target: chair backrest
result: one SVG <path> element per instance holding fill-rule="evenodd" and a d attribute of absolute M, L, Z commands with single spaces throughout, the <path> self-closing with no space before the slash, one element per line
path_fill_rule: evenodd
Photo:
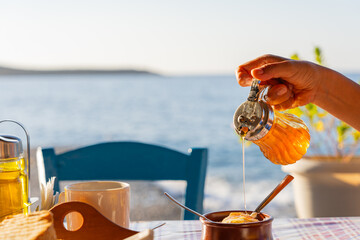
<path fill-rule="evenodd" d="M 77 149 L 60 154 L 55 154 L 54 148 L 38 149 L 37 154 L 37 161 L 39 177 L 39 182 L 43 183 L 52 176 L 56 177 L 54 190 L 59 192 L 59 181 L 84 180 L 142 180 L 146 181 L 159 180 L 183 180 L 187 182 L 185 197 L 185 205 L 194 210 L 202 213 L 203 209 L 204 186 L 205 182 L 207 162 L 207 148 L 197 148 L 189 149 L 189 154 L 185 154 L 180 152 L 163 147 L 154 145 L 137 142 L 106 142 Z M 183 216 L 185 220 L 197 219 L 197 217 L 190 213 L 185 211 Z"/>

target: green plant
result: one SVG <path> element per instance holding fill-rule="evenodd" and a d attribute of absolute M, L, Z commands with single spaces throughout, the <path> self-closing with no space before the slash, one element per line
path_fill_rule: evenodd
<path fill-rule="evenodd" d="M 308 123 L 312 137 L 311 150 L 311 154 L 316 155 L 322 155 L 335 156 L 346 162 L 351 160 L 351 159 L 356 153 L 360 145 L 360 133 L 344 122 L 337 119 L 325 111 L 314 104 L 311 103 L 304 106 L 288 110 L 289 112 L 303 118 Z M 315 62 L 323 66 L 324 60 L 321 49 L 319 47 L 315 47 L 314 52 L 315 58 Z M 299 55 L 298 54 L 294 54 L 290 57 L 295 60 L 300 60 Z M 315 134 L 316 132 L 320 134 Z"/>

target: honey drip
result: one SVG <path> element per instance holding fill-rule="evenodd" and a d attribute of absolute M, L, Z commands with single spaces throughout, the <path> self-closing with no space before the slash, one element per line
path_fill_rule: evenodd
<path fill-rule="evenodd" d="M 245 184 L 246 186 L 245 171 L 245 137 L 248 131 L 248 127 L 247 129 L 246 127 L 241 130 L 241 135 L 240 135 L 242 143 L 242 166 L 243 174 L 243 191 L 244 205 L 244 209 L 245 213 L 247 212 L 246 199 L 246 189 Z"/>
<path fill-rule="evenodd" d="M 278 112 L 274 111 L 274 123 L 269 132 L 262 138 L 258 140 L 252 142 L 259 146 L 265 157 L 275 164 L 285 165 L 294 163 L 301 158 L 305 154 L 310 143 L 310 136 L 309 131 L 307 127 L 302 120 L 291 114 Z"/>
<path fill-rule="evenodd" d="M 243 160 L 242 158 L 243 167 L 242 165 L 243 171 L 243 191 L 244 205 L 244 209 L 245 213 L 247 212 L 246 199 L 246 191 L 245 184 L 246 186 L 245 181 L 245 136 L 241 136 L 242 144 L 242 156 Z"/>

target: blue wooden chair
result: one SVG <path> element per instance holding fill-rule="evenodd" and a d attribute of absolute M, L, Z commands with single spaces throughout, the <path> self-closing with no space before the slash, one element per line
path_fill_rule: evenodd
<path fill-rule="evenodd" d="M 92 180 L 142 180 L 146 181 L 159 180 L 183 180 L 187 182 L 185 197 L 185 205 L 192 209 L 201 213 L 203 209 L 204 186 L 206 174 L 207 160 L 207 149 L 203 148 L 197 148 L 189 149 L 189 154 L 186 154 L 160 146 L 136 142 L 108 142 L 89 146 L 70 151 L 60 154 L 55 154 L 54 148 L 38 149 L 37 154 L 37 159 L 39 178 L 39 182 L 44 182 L 52 176 L 56 176 L 54 191 L 59 191 L 59 181 Z M 194 215 L 186 211 L 183 216 L 186 221 L 198 218 Z"/>

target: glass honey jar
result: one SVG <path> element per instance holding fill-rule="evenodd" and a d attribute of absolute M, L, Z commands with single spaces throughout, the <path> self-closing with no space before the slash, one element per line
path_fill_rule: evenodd
<path fill-rule="evenodd" d="M 11 214 L 22 213 L 26 214 L 28 212 L 29 196 L 29 164 L 28 159 L 25 158 L 21 139 L 14 136 L 6 135 L 0 135 L 0 221 L 6 216 Z M 29 154 L 29 149 L 27 149 L 27 150 Z M 6 120 L 9 121 L 13 120 Z"/>
<path fill-rule="evenodd" d="M 299 118 L 292 114 L 274 111 L 273 107 L 264 101 L 260 96 L 261 91 L 259 85 L 259 81 L 254 79 L 251 86 L 250 93 L 246 102 L 242 103 L 235 112 L 233 121 L 235 129 L 238 135 L 258 145 L 265 157 L 275 164 L 285 165 L 294 163 L 305 155 L 310 143 L 310 136 L 309 131 L 305 123 Z"/>

